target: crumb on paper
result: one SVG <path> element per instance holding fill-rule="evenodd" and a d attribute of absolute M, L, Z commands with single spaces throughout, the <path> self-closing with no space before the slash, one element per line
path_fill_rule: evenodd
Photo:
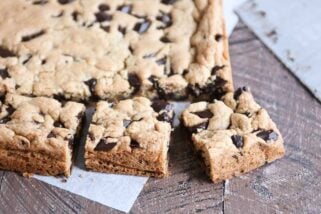
<path fill-rule="evenodd" d="M 81 174 L 78 175 L 79 178 L 83 178 L 83 175 Z"/>
<path fill-rule="evenodd" d="M 28 173 L 26 172 L 22 174 L 24 176 L 22 177 L 30 178 L 34 175 L 32 173 Z"/>
<path fill-rule="evenodd" d="M 262 17 L 266 17 L 266 12 L 261 10 L 257 12 L 259 13 L 258 14 Z"/>
<path fill-rule="evenodd" d="M 61 182 L 66 183 L 67 182 L 67 178 L 65 177 L 64 176 L 61 180 Z"/>
<path fill-rule="evenodd" d="M 273 30 L 272 30 L 267 33 L 266 32 L 266 36 L 270 38 L 270 40 L 271 38 L 273 42 L 276 43 L 278 39 L 277 32 L 274 28 Z"/>
<path fill-rule="evenodd" d="M 291 61 L 292 62 L 296 61 L 295 60 L 295 58 L 294 58 L 292 53 L 289 49 L 288 51 L 287 49 L 286 54 L 287 59 Z"/>

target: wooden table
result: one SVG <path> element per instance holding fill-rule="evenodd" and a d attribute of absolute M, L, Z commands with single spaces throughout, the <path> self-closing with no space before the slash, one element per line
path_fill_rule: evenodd
<path fill-rule="evenodd" d="M 274 213 L 282 212 L 287 213 L 321 213 L 321 105 L 251 32 L 244 24 L 239 23 L 230 39 L 230 46 L 235 85 L 240 86 L 246 85 L 250 86 L 258 102 L 269 110 L 271 117 L 275 120 L 284 136 L 287 150 L 286 158 L 242 176 L 217 185 L 210 183 L 193 155 L 191 147 L 187 142 L 186 134 L 179 127 L 175 130 L 173 143 L 170 148 L 170 170 L 172 174 L 168 179 L 149 179 L 131 211 L 133 213 Z M 51 186 L 33 179 L 26 179 L 14 173 L 0 171 L 0 213 L 120 213 L 120 212 Z"/>

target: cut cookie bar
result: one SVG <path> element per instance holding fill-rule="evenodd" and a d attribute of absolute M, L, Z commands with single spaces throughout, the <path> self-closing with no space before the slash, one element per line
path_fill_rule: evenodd
<path fill-rule="evenodd" d="M 78 100 L 87 100 L 91 98 L 97 98 L 110 100 L 128 98 L 135 94 L 151 98 L 182 99 L 188 98 L 197 99 L 208 99 L 219 98 L 227 92 L 233 91 L 229 54 L 222 8 L 222 0 L 89 0 L 11 0 L 9 1 L 0 1 L 0 93 L 4 94 L 8 92 L 26 95 L 42 96 Z"/>
<path fill-rule="evenodd" d="M 15 171 L 28 174 L 57 175 L 69 176 L 72 162 L 72 149 L 74 140 L 79 128 L 85 109 L 84 105 L 73 102 L 68 102 L 63 105 L 56 100 L 42 97 L 36 98 L 25 97 L 19 95 L 9 94 L 4 97 L 2 97 L 0 103 L 0 169 Z"/>
<path fill-rule="evenodd" d="M 255 102 L 248 88 L 244 87 L 239 89 L 234 93 L 229 93 L 225 95 L 221 101 L 216 100 L 212 103 L 204 102 L 193 103 L 183 112 L 182 117 L 184 125 L 192 134 L 192 141 L 195 149 L 203 159 L 206 170 L 208 174 L 213 182 L 219 182 L 252 170 L 280 158 L 284 155 L 285 151 L 282 137 L 274 122 L 270 118 L 266 110 Z"/>
<path fill-rule="evenodd" d="M 103 101 L 98 102 L 96 108 L 89 130 L 85 147 L 85 163 L 87 168 L 95 171 L 148 176 L 161 177 L 168 175 L 168 166 L 167 153 L 170 140 L 171 130 L 171 125 L 174 113 L 170 104 L 164 101 L 156 101 L 152 102 L 146 98 L 141 97 L 137 97 L 132 99 L 124 100 L 114 104 Z"/>

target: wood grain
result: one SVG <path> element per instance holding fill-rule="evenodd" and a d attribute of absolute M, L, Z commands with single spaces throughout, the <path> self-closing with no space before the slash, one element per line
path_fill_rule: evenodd
<path fill-rule="evenodd" d="M 321 209 L 321 145 L 321 106 L 307 91 L 243 24 L 239 23 L 230 40 L 231 46 L 231 54 L 235 85 L 240 86 L 247 85 L 251 87 L 254 95 L 258 102 L 268 109 L 271 116 L 278 125 L 285 138 L 287 153 L 284 159 L 227 182 L 215 185 L 210 183 L 200 166 L 197 159 L 193 153 L 185 132 L 180 127 L 175 130 L 170 150 L 170 166 L 171 176 L 164 179 L 150 179 L 132 208 L 131 213 L 279 213 L 319 213 Z M 26 179 L 14 173 L 0 171 L 0 213 L 121 213 L 115 210 L 43 183 L 34 179 Z"/>

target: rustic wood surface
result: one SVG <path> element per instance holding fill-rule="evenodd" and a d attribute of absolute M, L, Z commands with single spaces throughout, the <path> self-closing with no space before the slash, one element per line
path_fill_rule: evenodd
<path fill-rule="evenodd" d="M 285 138 L 287 152 L 285 158 L 281 160 L 235 179 L 216 185 L 212 184 L 200 168 L 187 139 L 186 133 L 180 128 L 175 129 L 173 143 L 170 148 L 170 170 L 172 175 L 165 179 L 150 179 L 132 208 L 131 213 L 280 213 L 321 213 L 321 105 L 311 95 L 243 24 L 239 23 L 230 39 L 230 46 L 235 85 L 238 86 L 249 85 L 258 102 L 268 109 L 272 117 L 278 125 Z M 0 213 L 120 213 L 120 212 L 33 179 L 26 179 L 14 173 L 0 171 Z"/>

